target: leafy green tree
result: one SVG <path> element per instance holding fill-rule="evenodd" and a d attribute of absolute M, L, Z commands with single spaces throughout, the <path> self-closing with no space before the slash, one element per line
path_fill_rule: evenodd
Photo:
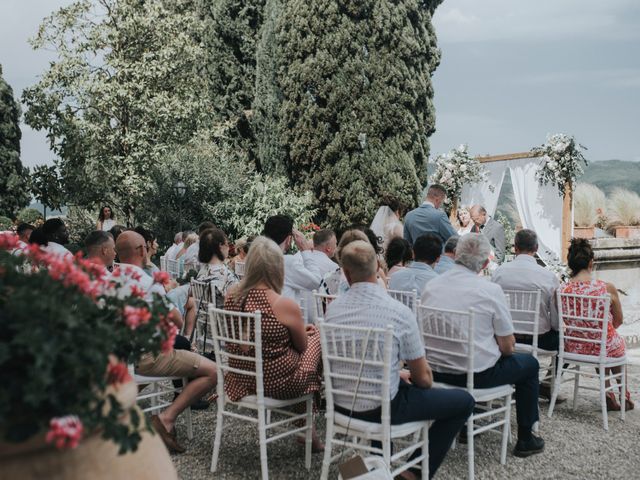
<path fill-rule="evenodd" d="M 291 181 L 313 192 L 321 221 L 326 218 L 333 227 L 340 228 L 355 222 L 368 222 L 379 205 L 379 198 L 394 196 L 407 205 L 414 204 L 426 179 L 426 163 L 429 152 L 428 137 L 434 130 L 433 90 L 430 76 L 438 65 L 440 56 L 431 22 L 432 13 L 442 0 L 286 0 L 275 25 L 276 86 L 281 98 L 277 114 L 279 128 L 273 135 L 280 135 L 280 145 L 286 145 L 284 165 Z M 266 165 L 274 162 L 260 159 Z"/>
<path fill-rule="evenodd" d="M 24 91 L 23 100 L 27 106 L 26 122 L 34 128 L 46 130 L 53 150 L 60 158 L 60 171 L 65 188 L 74 204 L 107 202 L 125 213 L 127 223 L 132 223 L 137 212 L 143 205 L 151 187 L 149 172 L 174 146 L 185 143 L 206 119 L 209 107 L 206 97 L 206 80 L 197 72 L 205 57 L 200 42 L 202 23 L 195 11 L 192 0 L 162 0 L 150 2 L 135 0 L 78 0 L 45 19 L 33 41 L 34 48 L 47 48 L 56 52 L 57 58 L 44 73 L 38 83 Z"/>
<path fill-rule="evenodd" d="M 40 225 L 44 220 L 42 215 L 37 209 L 28 207 L 20 210 L 17 215 L 17 223 L 27 223 L 36 226 Z"/>
<path fill-rule="evenodd" d="M 20 145 L 21 133 L 19 125 L 20 111 L 19 107 L 13 96 L 13 90 L 6 82 L 2 76 L 2 67 L 0 64 L 0 214 L 14 217 L 16 211 L 29 203 L 29 198 L 26 177 L 26 171 L 20 160 Z"/>
<path fill-rule="evenodd" d="M 34 168 L 31 174 L 30 181 L 30 189 L 35 199 L 42 203 L 45 209 L 44 214 L 46 220 L 46 208 L 54 209 L 59 209 L 65 204 L 65 193 L 63 189 L 63 185 L 56 166 L 51 166 L 41 165 Z"/>

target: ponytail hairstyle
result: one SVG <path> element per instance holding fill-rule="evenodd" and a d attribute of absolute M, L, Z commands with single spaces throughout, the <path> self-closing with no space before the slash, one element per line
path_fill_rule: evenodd
<path fill-rule="evenodd" d="M 573 277 L 583 270 L 587 269 L 590 263 L 594 258 L 594 253 L 590 243 L 587 239 L 573 238 L 571 241 L 568 253 L 567 263 L 571 271 L 571 276 Z"/>

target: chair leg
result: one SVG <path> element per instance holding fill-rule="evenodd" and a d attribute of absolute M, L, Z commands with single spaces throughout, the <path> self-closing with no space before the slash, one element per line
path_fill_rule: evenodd
<path fill-rule="evenodd" d="M 262 480 L 268 480 L 268 464 L 267 455 L 266 432 L 266 416 L 265 407 L 262 405 L 258 407 L 258 420 L 260 457 Z"/>
<path fill-rule="evenodd" d="M 313 419 L 313 401 L 311 398 L 306 401 L 306 420 L 305 453 L 305 466 L 308 471 L 311 467 L 312 443 Z"/>
<path fill-rule="evenodd" d="M 627 388 L 626 383 L 626 365 L 621 365 L 621 392 L 620 396 L 621 412 L 621 420 L 623 421 L 625 420 L 626 402 L 626 392 Z"/>
<path fill-rule="evenodd" d="M 468 469 L 469 479 L 472 480 L 474 479 L 474 438 L 474 415 L 472 414 L 467 420 L 467 432 L 468 454 Z"/>
<path fill-rule="evenodd" d="M 327 423 L 326 424 L 326 433 L 325 448 L 321 473 L 321 480 L 328 480 L 329 469 L 331 461 L 332 450 L 333 430 L 333 416 L 328 414 L 326 416 Z"/>
<path fill-rule="evenodd" d="M 193 430 L 192 413 L 191 406 L 187 407 L 185 413 L 185 417 L 187 428 L 187 436 L 189 440 L 193 440 Z M 188 378 L 183 378 L 182 381 L 183 387 L 183 391 L 186 386 L 188 382 Z"/>
<path fill-rule="evenodd" d="M 223 429 L 223 424 L 224 418 L 223 414 L 224 408 L 224 401 L 218 401 L 216 423 L 216 427 L 212 457 L 211 468 L 210 467 L 211 472 L 216 472 L 219 455 L 220 448 L 221 444 L 221 440 Z"/>
<path fill-rule="evenodd" d="M 552 395 L 549 406 L 548 413 L 548 417 L 551 419 L 561 384 L 561 380 L 563 368 L 559 361 L 560 367 L 555 373 L 553 380 L 553 384 Z"/>
<path fill-rule="evenodd" d="M 510 434 L 510 430 L 511 408 L 511 394 L 505 399 L 505 406 L 507 406 L 505 413 L 505 422 L 503 426 L 502 439 L 501 451 L 500 462 L 502 465 L 506 465 L 506 460 L 508 444 Z"/>
<path fill-rule="evenodd" d="M 600 399 L 603 418 L 603 423 L 605 431 L 608 431 L 608 418 L 606 402 L 606 397 L 605 374 L 605 368 L 600 367 L 599 370 L 600 394 Z"/>
<path fill-rule="evenodd" d="M 579 387 L 580 379 L 580 365 L 576 365 L 576 370 L 574 374 L 574 382 L 573 403 L 573 407 L 572 405 L 573 410 L 576 410 L 577 406 L 577 400 Z"/>
<path fill-rule="evenodd" d="M 421 466 L 422 472 L 422 480 L 429 480 L 429 429 L 430 425 L 425 425 L 422 430 L 423 441 L 422 444 L 422 451 L 423 457 Z"/>

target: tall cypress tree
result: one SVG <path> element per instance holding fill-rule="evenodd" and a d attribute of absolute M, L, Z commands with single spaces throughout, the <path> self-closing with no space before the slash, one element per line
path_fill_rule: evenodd
<path fill-rule="evenodd" d="M 0 215 L 5 215 L 13 218 L 17 210 L 28 204 L 29 198 L 27 179 L 27 171 L 22 165 L 20 158 L 20 147 L 21 131 L 19 126 L 20 110 L 18 105 L 13 96 L 13 90 L 6 82 L 2 76 L 2 67 L 0 64 Z"/>
<path fill-rule="evenodd" d="M 356 222 L 369 222 L 383 197 L 394 196 L 408 205 L 413 205 L 426 178 L 426 163 L 429 152 L 428 137 L 434 130 L 433 93 L 430 76 L 438 65 L 440 56 L 430 19 L 440 0 L 285 0 L 276 22 L 275 37 L 276 87 L 281 98 L 277 116 L 280 128 L 274 134 L 281 136 L 281 145 L 285 146 L 284 165 L 292 181 L 314 192 L 322 219 L 337 228 Z"/>

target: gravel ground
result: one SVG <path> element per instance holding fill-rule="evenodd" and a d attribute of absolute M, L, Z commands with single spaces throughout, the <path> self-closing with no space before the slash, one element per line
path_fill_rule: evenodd
<path fill-rule="evenodd" d="M 640 467 L 638 444 L 640 436 L 640 410 L 628 412 L 625 422 L 620 421 L 618 412 L 609 412 L 609 433 L 603 430 L 597 391 L 581 390 L 576 411 L 571 410 L 569 401 L 557 406 L 551 420 L 546 415 L 549 403 L 541 401 L 542 418 L 540 432 L 546 443 L 545 453 L 525 459 L 514 457 L 511 453 L 513 443 L 509 448 L 506 466 L 499 463 L 499 435 L 488 433 L 476 438 L 476 479 L 571 479 L 638 478 Z M 260 478 L 259 448 L 256 428 L 251 424 L 226 418 L 218 471 L 214 474 L 209 471 L 211 458 L 216 408 L 213 404 L 206 412 L 194 412 L 194 439 L 187 441 L 184 423 L 178 423 L 179 440 L 187 449 L 187 453 L 171 456 L 181 479 L 215 479 L 234 480 Z M 304 448 L 292 439 L 284 439 L 268 445 L 270 479 L 318 479 L 321 471 L 322 454 L 313 454 L 310 473 L 304 467 Z M 458 479 L 467 477 L 466 447 L 459 447 L 450 452 L 437 474 L 437 479 Z M 634 400 L 640 402 L 640 362 L 629 366 L 629 382 Z M 316 422 L 320 436 L 324 438 L 324 418 L 319 417 Z M 571 383 L 563 385 L 562 393 L 570 399 Z M 329 478 L 337 479 L 337 470 L 333 467 Z M 515 420 L 515 410 L 511 416 Z"/>

